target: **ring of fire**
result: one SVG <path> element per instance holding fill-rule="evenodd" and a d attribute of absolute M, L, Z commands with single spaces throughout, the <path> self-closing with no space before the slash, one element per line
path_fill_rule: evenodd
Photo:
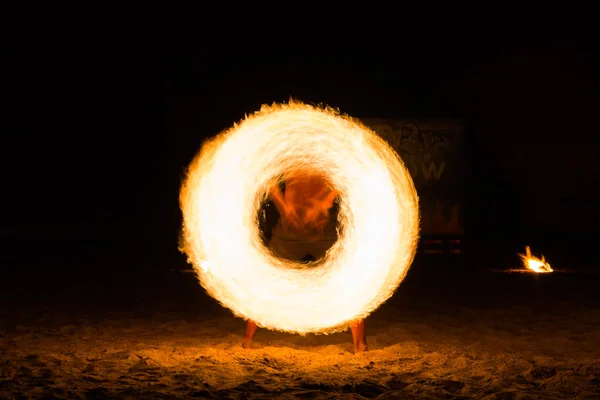
<path fill-rule="evenodd" d="M 296 102 L 267 106 L 204 144 L 190 166 L 180 192 L 180 205 L 183 213 L 182 250 L 196 270 L 199 281 L 209 294 L 239 317 L 252 320 L 264 328 L 296 333 L 330 333 L 344 330 L 354 320 L 368 316 L 392 295 L 405 276 L 413 260 L 417 244 L 419 220 L 418 199 L 411 176 L 395 151 L 382 139 L 359 122 L 328 108 L 319 108 Z M 263 244 L 258 227 L 258 214 L 270 188 L 280 176 L 287 176 L 300 169 L 313 169 L 327 176 L 339 193 L 338 240 L 319 261 L 311 266 L 276 258 Z"/>

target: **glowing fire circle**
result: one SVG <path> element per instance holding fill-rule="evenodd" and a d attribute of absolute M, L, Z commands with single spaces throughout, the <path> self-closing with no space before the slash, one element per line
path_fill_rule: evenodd
<path fill-rule="evenodd" d="M 411 176 L 394 150 L 382 139 L 360 123 L 333 110 L 293 102 L 285 105 L 263 106 L 261 110 L 205 144 L 190 166 L 180 194 L 180 203 L 183 214 L 182 249 L 195 269 L 201 284 L 209 294 L 239 317 L 254 320 L 260 327 L 295 333 L 330 333 L 345 330 L 351 321 L 366 317 L 391 296 L 405 276 L 412 262 L 417 245 L 419 220 L 418 199 Z M 262 243 L 258 227 L 259 210 L 271 186 L 282 176 L 288 176 L 300 168 L 318 170 L 325 174 L 339 193 L 338 240 L 318 263 L 311 267 L 276 258 Z"/>

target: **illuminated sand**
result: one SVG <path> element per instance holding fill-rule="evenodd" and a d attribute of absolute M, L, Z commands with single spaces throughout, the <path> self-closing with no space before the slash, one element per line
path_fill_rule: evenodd
<path fill-rule="evenodd" d="M 44 398 L 121 398 L 125 399 L 232 398 L 375 398 L 538 399 L 595 398 L 600 392 L 600 304 L 590 302 L 600 279 L 594 275 L 578 277 L 574 274 L 545 274 L 541 275 L 482 273 L 473 276 L 443 273 L 445 265 L 427 269 L 417 264 L 394 297 L 367 320 L 370 352 L 355 357 L 350 333 L 303 336 L 263 330 L 257 332 L 256 349 L 248 352 L 240 347 L 245 323 L 201 293 L 192 275 L 170 272 L 151 278 L 151 272 L 129 277 L 113 271 L 110 278 L 96 277 L 69 290 L 61 289 L 62 303 L 48 297 L 44 304 L 18 305 L 17 300 L 3 299 L 0 317 L 0 398 Z M 73 282 L 83 282 L 82 277 L 74 277 Z M 104 299 L 93 308 L 95 299 Z M 115 288 L 107 291 L 107 282 Z"/>

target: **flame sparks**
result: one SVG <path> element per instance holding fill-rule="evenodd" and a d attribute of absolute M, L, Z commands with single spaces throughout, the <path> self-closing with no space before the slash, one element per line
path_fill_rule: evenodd
<path fill-rule="evenodd" d="M 283 105 L 263 106 L 261 110 L 204 144 L 190 166 L 180 194 L 180 203 L 184 219 L 182 249 L 195 269 L 200 282 L 209 294 L 240 317 L 254 320 L 260 327 L 296 333 L 329 333 L 345 330 L 351 321 L 367 316 L 391 296 L 405 276 L 412 262 L 417 244 L 419 219 L 417 194 L 410 174 L 396 153 L 384 140 L 360 123 L 329 108 L 318 108 L 295 102 Z M 315 266 L 309 267 L 275 257 L 261 242 L 258 227 L 258 211 L 270 188 L 280 176 L 289 176 L 298 170 L 319 171 L 328 177 L 339 194 L 339 239 Z"/>
<path fill-rule="evenodd" d="M 545 259 L 543 255 L 541 259 L 532 256 L 529 246 L 526 246 L 526 254 L 519 254 L 522 260 L 524 265 L 527 269 L 537 273 L 545 273 L 554 272 L 550 265 Z"/>

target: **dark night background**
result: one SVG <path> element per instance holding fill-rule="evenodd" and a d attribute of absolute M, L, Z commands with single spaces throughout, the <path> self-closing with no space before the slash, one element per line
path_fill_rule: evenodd
<path fill-rule="evenodd" d="M 138 47 L 108 43 L 96 48 L 82 39 L 80 47 L 49 46 L 44 50 L 25 48 L 5 59 L 3 76 L 2 199 L 0 234 L 0 394 L 20 398 L 242 398 L 291 395 L 347 398 L 348 390 L 372 398 L 452 398 L 562 398 L 590 398 L 600 392 L 598 287 L 600 276 L 597 253 L 600 221 L 600 169 L 598 143 L 599 80 L 596 43 L 591 40 L 535 41 L 456 41 L 445 39 L 349 53 L 308 55 L 304 52 L 254 53 L 224 49 L 220 53 L 176 57 L 158 50 L 143 52 Z M 177 248 L 181 217 L 177 198 L 184 172 L 203 141 L 268 103 L 286 101 L 291 97 L 309 103 L 325 103 L 355 117 L 404 118 L 463 118 L 466 136 L 465 250 L 461 256 L 419 254 L 395 295 L 366 319 L 369 353 L 355 358 L 350 333 L 306 337 L 258 329 L 256 351 L 241 349 L 245 323 L 205 294 Z M 519 253 L 529 244 L 535 255 L 544 254 L 557 272 L 547 274 L 524 274 L 501 271 L 520 267 Z"/>
<path fill-rule="evenodd" d="M 575 262 L 574 248 L 591 253 L 598 238 L 600 169 L 598 165 L 598 80 L 596 55 L 590 41 L 542 41 L 459 43 L 448 41 L 404 46 L 393 58 L 331 55 L 275 54 L 220 57 L 214 55 L 175 57 L 114 50 L 46 52 L 16 58 L 6 79 L 9 129 L 5 129 L 3 213 L 1 225 L 4 266 L 53 257 L 58 261 L 78 255 L 88 260 L 110 255 L 175 262 L 183 260 L 177 251 L 177 236 L 181 221 L 177 196 L 184 171 L 204 138 L 218 133 L 265 103 L 287 101 L 291 96 L 305 102 L 327 104 L 355 117 L 463 117 L 467 135 L 466 260 L 485 253 L 492 257 L 489 263 L 507 267 L 516 262 L 515 252 L 527 244 L 556 263 Z"/>

